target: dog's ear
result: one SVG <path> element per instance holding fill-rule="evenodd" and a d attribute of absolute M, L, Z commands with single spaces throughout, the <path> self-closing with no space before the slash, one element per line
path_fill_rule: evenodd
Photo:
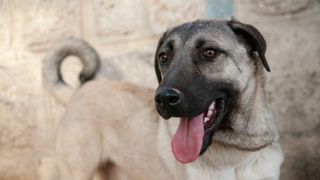
<path fill-rule="evenodd" d="M 252 49 L 251 55 L 259 58 L 266 69 L 266 70 L 270 72 L 270 68 L 267 61 L 265 57 L 266 47 L 266 42 L 263 36 L 262 35 L 254 26 L 247 24 L 242 23 L 233 17 L 232 16 L 230 21 L 228 21 L 228 24 L 231 28 L 236 34 L 237 35 L 239 35 L 245 38 L 248 42 Z M 255 56 L 256 53 L 258 53 L 258 56 Z"/>
<path fill-rule="evenodd" d="M 157 54 L 158 56 L 158 50 L 162 44 L 164 40 L 165 35 L 166 37 L 166 31 L 161 37 L 158 42 L 154 59 L 154 65 L 155 71 L 157 78 L 157 79 L 159 83 L 162 81 L 162 76 L 159 68 L 158 59 Z"/>

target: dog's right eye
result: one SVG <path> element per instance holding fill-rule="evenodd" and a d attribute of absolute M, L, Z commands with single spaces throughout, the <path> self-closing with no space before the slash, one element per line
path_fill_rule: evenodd
<path fill-rule="evenodd" d="M 162 65 L 167 64 L 167 63 L 169 60 L 169 58 L 167 54 L 165 53 L 160 53 L 158 59 L 159 63 Z"/>
<path fill-rule="evenodd" d="M 215 50 L 211 49 L 207 49 L 203 52 L 203 56 L 206 58 L 211 59 L 215 57 L 216 55 L 216 54 Z"/>

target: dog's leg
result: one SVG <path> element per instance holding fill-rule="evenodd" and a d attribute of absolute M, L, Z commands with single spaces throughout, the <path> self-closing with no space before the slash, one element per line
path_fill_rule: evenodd
<path fill-rule="evenodd" d="M 59 162 L 60 178 L 59 180 L 91 180 L 100 162 L 101 152 L 101 140 L 97 130 L 93 126 L 88 123 L 73 123 L 67 120 L 68 121 L 63 121 L 59 129 L 57 140 L 57 157 Z"/>
<path fill-rule="evenodd" d="M 108 162 L 102 164 L 99 168 L 97 173 L 93 180 L 130 180 L 126 173 L 112 162 L 108 161 Z"/>

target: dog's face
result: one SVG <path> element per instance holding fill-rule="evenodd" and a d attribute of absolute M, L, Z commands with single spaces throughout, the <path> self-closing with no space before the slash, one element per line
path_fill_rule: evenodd
<path fill-rule="evenodd" d="M 177 131 L 172 140 L 172 149 L 175 156 L 178 160 L 184 163 L 190 162 L 194 160 L 201 154 L 205 152 L 211 143 L 214 133 L 223 127 L 228 115 L 234 110 L 234 106 L 238 98 L 248 85 L 250 77 L 252 77 L 256 66 L 257 60 L 251 57 L 251 52 L 257 52 L 268 71 L 269 69 L 264 57 L 265 49 L 265 43 L 263 38 L 259 32 L 251 26 L 243 24 L 235 20 L 227 21 L 215 21 L 197 21 L 179 26 L 167 31 L 160 40 L 158 46 L 155 57 L 155 68 L 159 82 L 155 98 L 157 111 L 163 118 L 168 119 L 171 117 L 181 117 L 180 124 Z"/>

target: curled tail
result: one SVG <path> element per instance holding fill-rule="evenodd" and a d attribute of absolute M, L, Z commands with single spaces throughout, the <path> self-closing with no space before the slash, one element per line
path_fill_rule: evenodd
<path fill-rule="evenodd" d="M 79 76 L 79 80 L 82 84 L 89 80 L 94 78 L 100 66 L 100 59 L 98 54 L 93 47 L 83 40 L 75 38 L 70 38 L 57 42 L 51 49 L 51 50 L 44 60 L 42 69 L 43 83 L 46 89 L 56 98 L 61 102 L 65 104 L 69 100 L 73 93 L 74 89 L 67 85 L 64 81 L 62 77 L 61 70 L 61 64 L 65 58 L 71 55 L 78 57 L 83 65 L 83 67 Z"/>

